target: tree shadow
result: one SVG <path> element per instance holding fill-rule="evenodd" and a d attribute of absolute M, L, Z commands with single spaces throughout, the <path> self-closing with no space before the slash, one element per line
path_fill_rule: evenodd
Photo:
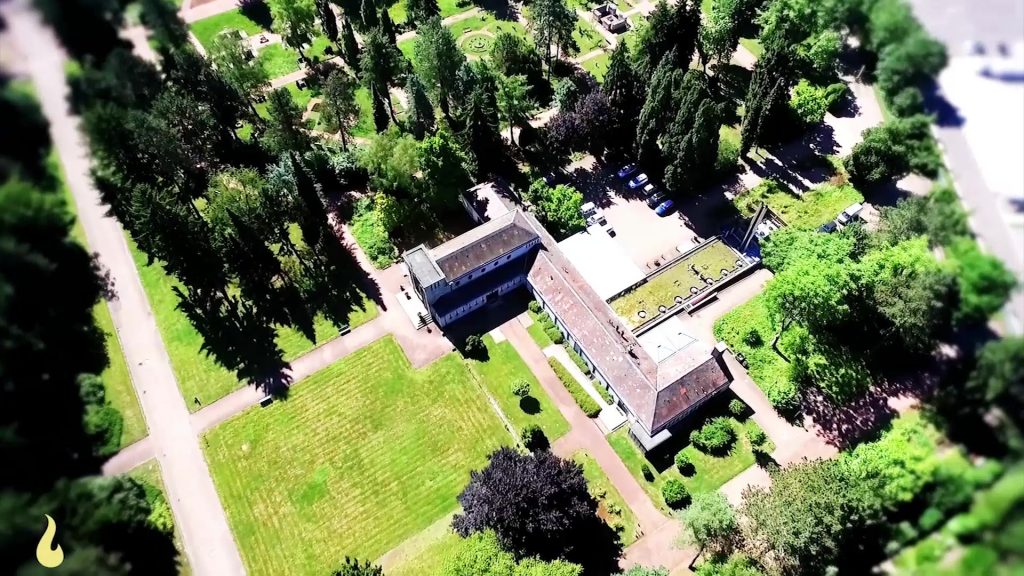
<path fill-rule="evenodd" d="M 539 401 L 535 398 L 531 396 L 524 396 L 519 401 L 519 407 L 525 414 L 534 415 L 541 413 L 541 407 Z"/>
<path fill-rule="evenodd" d="M 243 16 L 255 23 L 265 30 L 270 30 L 273 22 L 273 18 L 268 5 L 264 0 L 238 0 L 239 10 Z"/>
<path fill-rule="evenodd" d="M 618 563 L 622 553 L 622 545 L 620 541 L 619 534 L 595 514 L 592 519 L 584 525 L 574 528 L 572 542 L 568 542 L 566 560 L 581 565 L 585 574 L 592 575 L 609 575 L 619 573 Z"/>
<path fill-rule="evenodd" d="M 507 0 L 474 0 L 472 3 L 467 0 L 459 0 L 459 6 L 465 5 L 476 4 L 482 10 L 489 13 L 499 20 L 506 21 L 518 21 L 519 9 L 517 5 Z"/>
<path fill-rule="evenodd" d="M 924 98 L 925 110 L 934 116 L 936 124 L 940 127 L 946 128 L 953 127 L 961 127 L 965 121 L 958 108 L 947 99 L 936 82 L 931 81 L 921 88 Z"/>

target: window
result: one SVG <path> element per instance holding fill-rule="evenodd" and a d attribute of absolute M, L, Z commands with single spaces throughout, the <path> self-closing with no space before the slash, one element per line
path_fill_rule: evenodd
<path fill-rule="evenodd" d="M 471 274 L 469 275 L 467 280 L 472 280 L 473 278 L 473 274 Z"/>

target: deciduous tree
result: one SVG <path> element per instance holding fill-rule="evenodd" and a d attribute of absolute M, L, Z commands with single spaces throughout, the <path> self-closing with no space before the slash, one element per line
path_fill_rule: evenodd
<path fill-rule="evenodd" d="M 516 75 L 514 76 L 499 76 L 498 83 L 497 103 L 500 116 L 509 126 L 509 139 L 514 144 L 514 127 L 525 124 L 536 105 L 527 95 L 526 76 Z"/>
<path fill-rule="evenodd" d="M 328 77 L 323 87 L 324 107 L 324 115 L 327 122 L 336 127 L 340 136 L 343 149 L 347 150 L 352 128 L 359 119 L 360 109 L 356 100 L 356 81 L 347 72 L 340 70 L 335 70 Z"/>
<path fill-rule="evenodd" d="M 274 32 L 280 35 L 285 45 L 296 50 L 304 59 L 303 46 L 312 43 L 315 31 L 316 9 L 313 0 L 267 0 L 273 20 L 272 28 Z"/>
<path fill-rule="evenodd" d="M 739 526 L 735 510 L 723 494 L 717 492 L 695 494 L 689 507 L 681 513 L 681 520 L 684 527 L 683 542 L 689 544 L 697 544 L 703 550 L 709 550 L 713 555 L 727 554 L 737 545 L 739 537 Z"/>
<path fill-rule="evenodd" d="M 441 25 L 441 19 L 434 17 L 420 23 L 415 44 L 415 69 L 425 85 L 435 90 L 434 97 L 446 117 L 450 117 L 453 96 L 456 91 L 455 85 L 460 68 L 466 61 L 465 56 L 458 47 L 450 30 Z"/>
<path fill-rule="evenodd" d="M 472 161 L 468 153 L 463 150 L 454 135 L 443 126 L 436 134 L 423 140 L 419 146 L 420 163 L 422 174 L 422 188 L 426 203 L 434 210 L 443 211 L 458 208 L 460 196 L 471 184 Z"/>
<path fill-rule="evenodd" d="M 294 101 L 289 91 L 281 87 L 269 93 L 268 106 L 269 119 L 262 140 L 270 150 L 277 154 L 282 154 L 288 152 L 304 152 L 311 146 L 311 138 L 305 130 L 302 121 L 302 111 Z"/>
<path fill-rule="evenodd" d="M 271 86 L 269 76 L 259 58 L 253 57 L 240 33 L 236 29 L 219 34 L 214 40 L 210 55 L 224 79 L 240 93 L 246 96 L 250 103 L 254 116 L 258 115 L 252 102 Z"/>

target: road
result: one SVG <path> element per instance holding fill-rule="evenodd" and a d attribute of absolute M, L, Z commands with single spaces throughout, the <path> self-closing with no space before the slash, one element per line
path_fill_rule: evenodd
<path fill-rule="evenodd" d="M 936 133 L 963 202 L 971 215 L 971 225 L 984 247 L 1005 262 L 1024 284 L 1024 173 L 1020 168 L 1020 160 L 1024 155 L 1024 83 L 1018 78 L 999 80 L 978 73 L 985 67 L 1016 69 L 1017 74 L 1024 74 L 1024 3 L 1014 0 L 911 0 L 915 14 L 930 33 L 946 45 L 950 57 L 949 64 L 939 77 L 937 107 L 939 118 Z M 1024 334 L 1024 291 L 1018 289 L 1004 311 L 1005 326 L 1011 333 Z M 965 44 L 979 42 L 986 53 L 980 55 L 970 54 Z M 1002 43 L 1012 52 L 1010 57 L 1000 56 L 997 51 Z"/>
<path fill-rule="evenodd" d="M 70 114 L 66 99 L 68 91 L 64 75 L 65 55 L 56 38 L 24 0 L 13 0 L 0 5 L 12 42 L 20 54 L 16 61 L 29 75 L 35 85 L 43 111 L 49 121 L 51 137 L 61 159 L 90 248 L 98 253 L 101 264 L 110 272 L 118 298 L 109 304 L 114 323 L 150 432 L 149 440 L 154 446 L 167 496 L 192 569 L 198 575 L 234 576 L 246 573 L 197 439 L 190 425 L 189 415 L 172 372 L 171 366 L 119 223 L 106 216 L 89 176 L 89 154 L 80 134 L 78 119 Z"/>

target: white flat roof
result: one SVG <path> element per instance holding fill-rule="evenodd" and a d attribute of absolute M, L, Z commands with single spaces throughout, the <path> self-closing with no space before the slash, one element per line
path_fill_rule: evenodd
<path fill-rule="evenodd" d="M 558 243 L 559 248 L 602 299 L 606 300 L 643 279 L 645 275 L 641 269 L 636 266 L 623 247 L 599 227 L 595 227 L 576 234 Z"/>
<path fill-rule="evenodd" d="M 697 339 L 685 331 L 685 326 L 678 316 L 672 316 L 648 331 L 637 337 L 637 342 L 653 357 L 655 361 L 660 363 L 673 354 L 693 344 Z"/>

